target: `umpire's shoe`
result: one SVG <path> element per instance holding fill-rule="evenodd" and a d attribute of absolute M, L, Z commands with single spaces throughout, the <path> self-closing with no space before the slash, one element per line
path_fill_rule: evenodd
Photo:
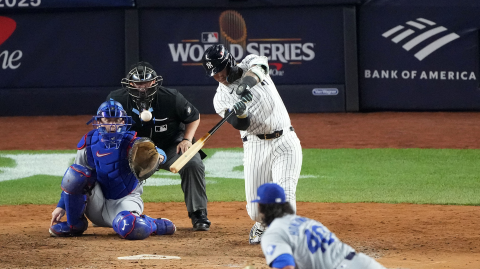
<path fill-rule="evenodd" d="M 79 236 L 83 234 L 85 230 L 87 230 L 88 225 L 88 221 L 84 216 L 79 223 L 75 225 L 70 225 L 66 222 L 61 222 L 51 226 L 48 232 L 52 235 L 50 236 L 58 237 Z"/>
<path fill-rule="evenodd" d="M 265 230 L 265 228 L 261 223 L 257 222 L 256 222 L 251 229 L 249 236 L 249 244 L 253 245 L 260 244 L 261 242 L 261 237 L 263 234 Z"/>
<path fill-rule="evenodd" d="M 211 223 L 208 219 L 207 217 L 207 213 L 206 209 L 201 209 L 191 213 L 190 211 L 188 214 L 192 221 L 193 229 L 195 231 L 208 231 L 210 228 Z"/>

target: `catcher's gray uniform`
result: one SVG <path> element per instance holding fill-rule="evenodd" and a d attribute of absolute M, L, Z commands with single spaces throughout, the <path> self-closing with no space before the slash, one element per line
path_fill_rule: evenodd
<path fill-rule="evenodd" d="M 362 253 L 356 253 L 354 249 L 348 245 L 342 242 L 320 222 L 295 215 L 286 215 L 280 218 L 276 218 L 265 231 L 262 237 L 261 244 L 268 266 L 278 257 L 283 254 L 287 254 L 293 256 L 297 268 L 301 269 L 305 268 L 312 269 L 316 268 L 329 269 L 351 268 L 360 269 L 386 269 L 372 258 Z"/>
<path fill-rule="evenodd" d="M 91 195 L 87 195 L 87 206 L 85 210 L 85 213 L 88 219 L 94 224 L 101 227 L 112 227 L 112 223 L 119 212 L 124 211 L 137 212 L 140 216 L 144 209 L 144 203 L 141 197 L 143 190 L 143 186 L 140 184 L 130 193 L 124 197 L 117 199 L 106 199 L 99 184 L 97 183 L 91 192 Z M 86 149 L 84 148 L 78 151 L 74 163 L 88 167 L 88 163 L 86 159 Z"/>

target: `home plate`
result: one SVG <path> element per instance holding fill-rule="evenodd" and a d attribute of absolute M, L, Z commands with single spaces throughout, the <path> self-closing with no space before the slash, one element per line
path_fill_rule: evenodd
<path fill-rule="evenodd" d="M 173 256 L 155 255 L 146 254 L 142 254 L 140 255 L 130 256 L 118 257 L 118 259 L 123 260 L 131 260 L 148 259 L 181 259 L 181 258 L 177 256 Z"/>

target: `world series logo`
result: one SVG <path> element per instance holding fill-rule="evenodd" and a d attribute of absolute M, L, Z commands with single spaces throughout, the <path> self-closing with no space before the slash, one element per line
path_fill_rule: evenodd
<path fill-rule="evenodd" d="M 245 20 L 239 12 L 232 10 L 226 10 L 221 13 L 219 17 L 219 32 L 202 32 L 199 39 L 183 39 L 181 43 L 168 43 L 173 62 L 180 62 L 184 66 L 199 66 L 204 52 L 207 48 L 215 44 L 220 43 L 224 44 L 235 59 L 239 60 L 249 54 L 254 54 L 268 57 L 270 68 L 270 76 L 283 76 L 285 71 L 281 69 L 288 65 L 300 65 L 306 61 L 311 61 L 315 59 L 314 43 L 310 42 L 303 42 L 302 38 L 247 38 L 247 25 Z"/>

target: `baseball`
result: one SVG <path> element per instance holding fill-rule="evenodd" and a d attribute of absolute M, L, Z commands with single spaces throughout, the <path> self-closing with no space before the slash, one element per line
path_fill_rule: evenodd
<path fill-rule="evenodd" d="M 143 121 L 147 122 L 151 120 L 152 119 L 152 115 L 150 111 L 145 110 L 141 112 L 140 117 L 142 120 Z"/>

